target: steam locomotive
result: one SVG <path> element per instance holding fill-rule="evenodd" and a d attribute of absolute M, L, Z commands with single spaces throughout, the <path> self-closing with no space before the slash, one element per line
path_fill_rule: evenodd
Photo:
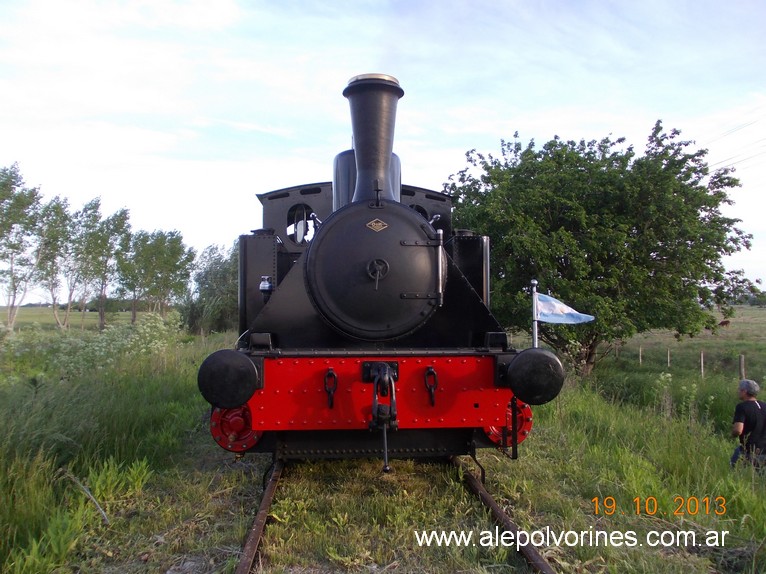
<path fill-rule="evenodd" d="M 489 239 L 469 231 L 453 229 L 450 195 L 401 183 L 401 161 L 392 153 L 397 103 L 404 93 L 396 78 L 380 73 L 353 77 L 343 92 L 350 104 L 354 147 L 335 156 L 333 181 L 292 187 L 257 195 L 263 206 L 263 228 L 239 237 L 239 323 L 241 335 L 234 349 L 219 350 L 207 357 L 198 370 L 198 387 L 212 407 L 210 425 L 212 436 L 221 447 L 235 453 L 266 452 L 281 460 L 383 456 L 386 469 L 390 458 L 434 458 L 475 453 L 477 448 L 498 447 L 513 453 L 532 428 L 532 405 L 547 403 L 560 392 L 565 374 L 559 359 L 546 349 L 530 348 L 520 352 L 510 347 L 505 331 L 489 310 Z"/>

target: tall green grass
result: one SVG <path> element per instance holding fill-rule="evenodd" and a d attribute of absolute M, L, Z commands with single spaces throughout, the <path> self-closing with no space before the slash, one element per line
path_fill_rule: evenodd
<path fill-rule="evenodd" d="M 766 309 L 754 307 L 738 307 L 730 326 L 718 329 L 716 333 L 705 332 L 694 338 L 676 339 L 671 332 L 646 333 L 627 341 L 616 354 L 603 360 L 586 384 L 604 396 L 661 412 L 668 416 L 697 420 L 722 434 L 728 433 L 737 399 L 737 385 L 740 378 L 740 356 L 745 364 L 745 376 L 766 386 Z"/>
<path fill-rule="evenodd" d="M 66 564 L 88 525 L 98 525 L 124 498 L 140 496 L 154 469 L 161 468 L 177 453 L 183 440 L 196 425 L 203 404 L 197 393 L 192 392 L 199 351 L 186 348 L 174 322 L 148 315 L 138 326 L 124 326 L 99 334 L 63 334 L 31 328 L 6 337 L 0 350 L 0 494 L 4 502 L 0 507 L 0 572 L 47 572 Z"/>
<path fill-rule="evenodd" d="M 766 478 L 745 465 L 733 470 L 728 466 L 733 443 L 706 425 L 606 398 L 589 388 L 567 388 L 553 404 L 536 409 L 536 428 L 524 444 L 521 459 L 510 465 L 492 455 L 487 457 L 493 489 L 511 502 L 522 527 L 535 528 L 545 525 L 564 530 L 604 529 L 610 531 L 636 531 L 640 539 L 650 530 L 730 531 L 724 548 L 590 547 L 586 544 L 566 549 L 560 556 L 562 571 L 577 571 L 586 564 L 599 564 L 608 572 L 762 572 L 766 566 L 766 501 L 763 496 Z M 674 514 L 682 500 L 725 497 L 725 512 L 711 503 L 709 510 L 684 507 L 682 514 Z M 615 512 L 604 513 L 604 499 L 612 496 Z M 656 512 L 651 503 L 647 513 L 646 501 L 650 497 L 658 502 Z"/>

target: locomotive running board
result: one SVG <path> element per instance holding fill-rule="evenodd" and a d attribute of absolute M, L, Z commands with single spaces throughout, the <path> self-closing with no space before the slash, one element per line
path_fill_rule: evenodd
<path fill-rule="evenodd" d="M 330 431 L 305 432 L 295 431 L 283 431 L 275 433 L 265 433 L 262 439 L 250 452 L 274 452 L 276 460 L 288 460 L 366 458 L 383 458 L 383 450 L 379 433 L 367 431 Z M 483 432 L 478 432 L 474 429 L 403 429 L 388 433 L 388 453 L 390 458 L 402 459 L 421 458 L 445 458 L 450 456 L 469 455 L 479 446 L 492 447 L 497 446 L 487 439 Z"/>

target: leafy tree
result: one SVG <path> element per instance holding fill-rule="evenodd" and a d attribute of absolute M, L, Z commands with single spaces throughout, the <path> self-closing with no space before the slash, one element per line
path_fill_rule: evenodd
<path fill-rule="evenodd" d="M 36 267 L 36 234 L 40 211 L 41 196 L 38 188 L 26 188 L 17 163 L 8 168 L 0 168 L 0 283 L 4 286 L 7 308 L 7 326 L 12 329 L 15 323 L 18 308 L 22 304 L 28 290 L 34 279 Z"/>
<path fill-rule="evenodd" d="M 502 322 L 510 326 L 528 328 L 531 321 L 530 280 L 538 279 L 541 292 L 547 292 L 579 310 L 596 316 L 595 322 L 574 326 L 540 324 L 540 338 L 565 355 L 586 375 L 593 369 L 601 350 L 608 352 L 612 345 L 633 335 L 653 329 L 674 329 L 678 336 L 696 334 L 704 327 L 716 327 L 713 311 L 717 306 L 728 317 L 733 311 L 728 302 L 740 292 L 753 288 L 741 271 L 725 271 L 721 257 L 749 247 L 751 236 L 734 226 L 740 221 L 722 216 L 721 206 L 732 203 L 726 192 L 740 184 L 728 168 L 710 172 L 705 160 L 707 150 L 690 150 L 692 142 L 680 140 L 678 130 L 666 133 L 658 121 L 650 134 L 644 156 L 638 157 L 631 146 L 622 148 L 625 139 L 593 141 L 563 141 L 556 137 L 537 150 L 533 141 L 524 148 L 518 140 L 502 142 L 500 159 L 472 151 L 467 154 L 469 166 L 453 177 L 448 189 L 456 198 L 455 223 L 490 236 L 492 241 L 493 307 Z"/>
<path fill-rule="evenodd" d="M 119 210 L 107 218 L 100 219 L 100 200 L 94 200 L 84 223 L 83 232 L 77 247 L 77 260 L 84 285 L 93 287 L 98 301 L 99 329 L 103 330 L 106 324 L 106 306 L 108 289 L 117 276 L 117 261 L 120 253 L 128 248 L 128 243 L 130 234 L 129 213 L 126 209 Z M 83 293 L 83 302 L 86 297 Z"/>
<path fill-rule="evenodd" d="M 187 297 L 180 307 L 182 318 L 189 331 L 204 333 L 214 331 L 224 331 L 238 328 L 238 247 L 236 243 L 228 253 L 220 246 L 209 246 L 200 254 L 193 277 L 194 289 Z"/>
<path fill-rule="evenodd" d="M 186 291 L 196 255 L 195 250 L 184 245 L 182 235 L 177 230 L 168 232 L 155 232 L 152 244 L 153 249 L 157 252 L 155 260 L 157 272 L 148 294 L 154 305 L 154 309 L 164 316 L 167 308 L 172 301 L 182 297 Z"/>
<path fill-rule="evenodd" d="M 64 265 L 71 250 L 72 240 L 72 216 L 69 212 L 68 201 L 57 196 L 41 208 L 38 231 L 39 239 L 37 247 L 37 283 L 46 289 L 51 298 L 51 305 L 54 318 L 58 327 L 63 329 L 68 323 L 68 313 L 62 322 L 59 312 L 59 293 L 62 286 L 62 273 Z"/>
<path fill-rule="evenodd" d="M 84 314 L 91 289 L 91 268 L 89 246 L 91 236 L 96 234 L 101 220 L 100 199 L 95 197 L 73 214 L 71 219 L 70 242 L 62 263 L 62 275 L 64 279 L 67 301 L 63 323 L 65 327 L 69 327 L 69 320 L 76 297 L 79 293 L 80 308 L 82 312 L 81 328 L 84 327 Z"/>
<path fill-rule="evenodd" d="M 120 253 L 118 260 L 118 271 L 121 290 L 130 296 L 132 303 L 132 322 L 136 322 L 137 303 L 144 298 L 149 298 L 153 305 L 153 310 L 160 312 L 163 316 L 167 307 L 172 299 L 180 297 L 185 293 L 195 257 L 194 250 L 185 246 L 181 234 L 176 231 L 167 232 L 155 231 L 151 233 L 140 231 L 131 236 L 128 250 Z"/>
<path fill-rule="evenodd" d="M 136 323 L 138 303 L 146 296 L 149 290 L 154 272 L 153 259 L 154 251 L 151 246 L 152 239 L 149 233 L 145 231 L 139 231 L 130 237 L 128 249 L 120 253 L 117 262 L 117 266 L 120 285 L 119 291 L 131 299 L 131 322 Z"/>

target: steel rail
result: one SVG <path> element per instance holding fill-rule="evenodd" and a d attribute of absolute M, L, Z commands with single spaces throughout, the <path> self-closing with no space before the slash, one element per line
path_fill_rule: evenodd
<path fill-rule="evenodd" d="M 481 482 L 470 470 L 464 463 L 457 458 L 453 456 L 452 461 L 455 466 L 461 470 L 466 484 L 479 498 L 482 504 L 490 510 L 493 516 L 503 527 L 507 531 L 513 532 L 515 540 L 518 535 L 519 528 L 511 519 L 508 515 L 489 493 Z M 551 566 L 533 545 L 527 544 L 519 549 L 520 552 L 534 570 L 542 574 L 557 574 Z"/>
<path fill-rule="evenodd" d="M 263 496 L 259 508 L 243 549 L 243 555 L 235 571 L 235 574 L 250 574 L 256 557 L 258 548 L 265 526 L 268 515 L 281 474 L 284 468 L 284 461 L 278 459 L 274 464 L 269 480 L 265 486 Z"/>

